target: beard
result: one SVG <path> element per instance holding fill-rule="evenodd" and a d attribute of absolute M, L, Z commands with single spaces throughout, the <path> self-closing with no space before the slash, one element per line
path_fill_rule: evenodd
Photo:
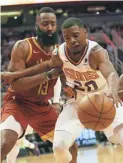
<path fill-rule="evenodd" d="M 53 46 L 57 44 L 58 44 L 58 33 L 57 29 L 54 33 L 53 32 L 51 36 L 49 36 L 49 33 L 42 30 L 38 27 L 36 31 L 37 37 L 38 37 L 38 41 L 45 46 Z"/>

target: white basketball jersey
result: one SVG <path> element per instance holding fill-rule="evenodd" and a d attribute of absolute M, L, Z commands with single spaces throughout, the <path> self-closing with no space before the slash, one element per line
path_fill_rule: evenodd
<path fill-rule="evenodd" d="M 99 70 L 93 70 L 89 65 L 89 56 L 92 48 L 99 44 L 98 43 L 93 41 L 88 40 L 88 48 L 83 59 L 80 59 L 79 63 L 77 65 L 73 64 L 67 56 L 66 49 L 66 43 L 61 44 L 59 48 L 59 56 L 63 63 L 63 70 L 66 76 L 67 84 L 68 85 L 71 87 L 76 89 L 76 91 L 84 95 L 86 95 L 86 94 L 99 91 L 99 92 L 104 89 L 107 85 L 107 83 L 105 79 Z"/>

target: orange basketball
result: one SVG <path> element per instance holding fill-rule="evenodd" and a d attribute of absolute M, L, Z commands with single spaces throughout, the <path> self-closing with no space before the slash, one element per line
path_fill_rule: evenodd
<path fill-rule="evenodd" d="M 87 128 L 94 129 L 92 130 L 98 131 L 102 130 L 106 128 L 111 124 L 114 119 L 116 111 L 115 108 L 114 104 L 112 99 L 103 94 L 93 94 L 83 97 L 79 104 L 78 113 L 79 120 L 80 120 L 83 125 Z"/>

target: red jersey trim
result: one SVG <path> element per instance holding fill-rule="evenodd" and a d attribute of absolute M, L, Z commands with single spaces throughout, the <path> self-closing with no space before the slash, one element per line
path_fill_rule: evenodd
<path fill-rule="evenodd" d="M 85 56 L 89 46 L 89 43 L 88 43 L 84 50 L 84 51 L 79 61 L 78 62 L 74 62 L 69 56 L 67 49 L 68 49 L 67 46 L 64 46 L 65 50 L 65 54 L 67 58 L 71 63 L 75 65 L 79 65 Z"/>
<path fill-rule="evenodd" d="M 29 40 L 28 39 L 24 39 L 28 42 L 29 46 L 29 53 L 27 59 L 26 58 L 26 62 L 27 64 L 30 59 L 32 55 L 32 46 Z"/>

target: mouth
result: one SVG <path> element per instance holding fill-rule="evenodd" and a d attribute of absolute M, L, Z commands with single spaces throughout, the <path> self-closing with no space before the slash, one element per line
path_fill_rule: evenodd
<path fill-rule="evenodd" d="M 70 49 L 75 50 L 79 49 L 79 45 L 77 45 L 75 46 Z"/>
<path fill-rule="evenodd" d="M 52 33 L 48 33 L 48 36 L 51 37 L 54 35 Z"/>

